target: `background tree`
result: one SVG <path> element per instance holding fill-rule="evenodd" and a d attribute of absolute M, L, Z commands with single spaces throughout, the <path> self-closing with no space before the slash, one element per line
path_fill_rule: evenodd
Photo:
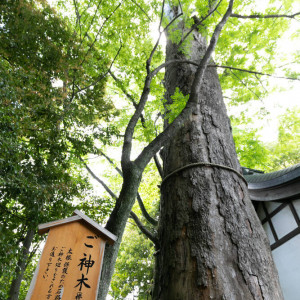
<path fill-rule="evenodd" d="M 279 170 L 293 165 L 299 163 L 299 157 L 300 135 L 300 110 L 298 109 L 293 110 L 289 109 L 283 114 L 279 118 L 278 142 L 270 145 L 269 146 L 270 151 L 272 159 L 272 166 L 274 170 Z"/>
<path fill-rule="evenodd" d="M 1 83 L 0 100 L 1 168 L 1 201 L 0 205 L 1 213 L 0 225 L 1 237 L 1 298 L 17 299 L 23 275 L 26 267 L 37 249 L 40 239 L 35 235 L 37 224 L 68 216 L 83 199 L 87 204 L 80 207 L 88 209 L 88 198 L 93 197 L 86 175 L 82 174 L 79 157 L 89 152 L 95 152 L 94 139 L 106 141 L 111 131 L 109 126 L 104 125 L 113 111 L 113 106 L 109 100 L 104 97 L 104 80 L 83 92 L 74 94 L 74 84 L 88 85 L 96 80 L 100 69 L 106 68 L 105 59 L 98 63 L 99 57 L 93 59 L 93 51 L 89 56 L 88 62 L 82 62 L 83 57 L 80 53 L 79 42 L 63 20 L 47 5 L 33 1 L 8 1 L 0 5 L 1 17 L 1 30 L 0 63 Z M 62 82 L 62 87 L 54 87 L 58 79 Z M 92 135 L 86 132 L 97 126 Z M 89 72 L 90 64 L 94 65 L 93 70 Z M 105 202 L 94 197 L 94 201 Z M 10 291 L 8 285 L 11 281 Z M 103 214 L 108 212 L 104 209 Z"/>

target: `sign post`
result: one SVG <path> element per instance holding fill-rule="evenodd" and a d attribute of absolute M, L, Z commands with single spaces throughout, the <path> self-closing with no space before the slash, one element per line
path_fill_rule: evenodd
<path fill-rule="evenodd" d="M 104 251 L 106 242 L 112 245 L 116 241 L 117 237 L 76 209 L 73 216 L 66 219 L 39 225 L 39 235 L 49 231 L 46 243 L 25 300 L 65 300 L 96 299 L 99 283 Z"/>

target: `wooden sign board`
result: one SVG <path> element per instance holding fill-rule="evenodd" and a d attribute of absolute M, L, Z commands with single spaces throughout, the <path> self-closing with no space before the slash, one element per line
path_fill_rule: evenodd
<path fill-rule="evenodd" d="M 80 212 L 75 210 L 76 215 L 70 218 L 45 224 L 39 226 L 39 232 L 44 233 L 48 227 L 49 233 L 41 258 L 27 295 L 26 300 L 65 300 L 96 299 L 99 283 L 100 275 L 104 252 L 106 242 L 113 243 L 117 238 Z"/>

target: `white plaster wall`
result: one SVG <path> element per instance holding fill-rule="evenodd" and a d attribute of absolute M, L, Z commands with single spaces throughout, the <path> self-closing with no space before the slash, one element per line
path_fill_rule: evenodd
<path fill-rule="evenodd" d="M 276 266 L 278 270 L 280 282 L 285 300 L 300 300 L 300 235 L 297 235 L 286 243 L 272 251 L 273 256 Z"/>

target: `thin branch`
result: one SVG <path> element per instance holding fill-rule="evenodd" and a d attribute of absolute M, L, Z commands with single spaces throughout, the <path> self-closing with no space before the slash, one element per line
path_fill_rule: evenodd
<path fill-rule="evenodd" d="M 131 1 L 140 8 L 140 9 L 147 17 L 151 22 L 152 20 L 151 19 L 142 7 L 134 0 L 129 0 Z"/>
<path fill-rule="evenodd" d="M 215 29 L 206 52 L 199 65 L 196 72 L 192 86 L 190 97 L 185 107 L 179 115 L 175 119 L 170 125 L 151 142 L 146 146 L 140 154 L 135 161 L 135 163 L 139 168 L 143 169 L 147 165 L 150 160 L 159 150 L 167 139 L 172 136 L 175 131 L 180 128 L 185 119 L 189 114 L 195 105 L 197 105 L 197 98 L 204 74 L 205 70 L 213 52 L 217 43 L 220 33 L 223 27 L 226 23 L 232 11 L 233 1 L 234 0 L 230 0 L 227 11 Z M 152 71 L 151 76 L 154 75 Z"/>
<path fill-rule="evenodd" d="M 177 47 L 179 48 L 186 39 L 191 33 L 191 32 L 199 26 L 210 16 L 216 11 L 220 4 L 221 4 L 222 0 L 220 0 L 214 9 L 211 10 L 206 16 L 201 18 L 202 19 L 194 18 L 193 18 L 195 23 L 193 24 L 191 28 L 185 35 L 180 42 Z"/>
<path fill-rule="evenodd" d="M 254 71 L 249 70 L 240 68 L 233 67 L 229 66 L 217 65 L 208 65 L 208 67 L 214 67 L 227 69 L 240 71 L 242 72 L 246 72 L 251 74 L 265 76 L 281 79 L 293 80 L 300 81 L 300 79 L 296 78 L 273 75 L 268 73 L 265 73 Z"/>
<path fill-rule="evenodd" d="M 33 249 L 30 253 L 30 254 L 27 259 L 26 267 L 26 269 L 28 265 L 33 257 L 36 253 L 39 248 L 40 248 L 41 242 L 40 242 L 36 244 L 35 248 L 33 248 Z"/>
<path fill-rule="evenodd" d="M 231 16 L 230 17 L 246 19 L 253 19 L 270 18 L 286 18 L 295 19 L 295 16 L 300 15 L 300 12 L 298 12 L 296 13 L 291 15 L 283 14 L 265 15 L 255 14 L 246 16 L 237 14 L 231 14 Z"/>
<path fill-rule="evenodd" d="M 137 199 L 138 203 L 143 215 L 148 222 L 155 226 L 159 225 L 158 224 L 158 221 L 151 217 L 147 211 L 145 207 L 143 202 L 139 193 L 137 193 Z"/>
<path fill-rule="evenodd" d="M 122 43 L 119 48 L 117 53 L 111 63 L 108 69 L 105 73 L 101 75 L 92 83 L 85 87 L 78 90 L 77 93 L 78 93 L 87 89 L 91 87 L 92 86 L 94 86 L 104 78 L 106 77 L 109 72 L 110 74 L 110 71 L 121 50 L 122 48 Z"/>
<path fill-rule="evenodd" d="M 73 0 L 73 2 L 75 9 L 76 18 L 76 22 L 79 26 L 80 36 L 80 41 L 81 39 L 82 32 L 81 19 L 81 14 L 80 16 L 79 10 L 77 4 L 77 0 Z"/>
<path fill-rule="evenodd" d="M 199 91 L 204 75 L 207 65 L 215 48 L 219 38 L 221 31 L 232 13 L 233 4 L 234 0 L 230 0 L 227 10 L 221 21 L 217 25 L 211 38 L 210 43 L 206 51 L 204 56 L 201 60 L 196 72 L 195 75 L 191 89 L 190 97 L 189 102 L 197 102 L 197 98 Z"/>
<path fill-rule="evenodd" d="M 130 217 L 134 220 L 136 224 L 143 234 L 144 234 L 154 243 L 157 248 L 159 244 L 159 242 L 156 236 L 147 229 L 139 219 L 135 213 L 131 211 L 130 213 Z"/>
<path fill-rule="evenodd" d="M 158 245 L 158 240 L 156 236 L 147 229 L 139 219 L 135 213 L 131 211 L 130 214 L 131 218 L 134 220 L 136 224 L 143 234 L 145 234 L 157 247 Z M 117 197 L 105 183 L 97 176 L 95 174 L 87 165 L 81 157 L 80 158 L 80 159 L 91 176 L 99 182 L 110 195 L 113 199 L 117 199 Z"/>
<path fill-rule="evenodd" d="M 163 29 L 162 33 L 165 33 L 168 29 L 177 19 L 183 15 L 182 11 L 181 14 L 180 12 L 177 16 L 176 14 L 176 17 L 171 20 L 167 26 Z"/>
<path fill-rule="evenodd" d="M 75 73 L 76 75 L 76 70 L 74 70 L 74 73 L 72 83 L 72 92 L 71 97 L 69 102 L 69 106 L 70 104 L 73 100 L 75 96 L 75 85 L 76 77 Z"/>
<path fill-rule="evenodd" d="M 88 166 L 80 156 L 79 158 L 84 165 L 87 170 L 94 179 L 104 187 L 104 188 L 109 194 L 112 198 L 117 199 L 117 197 L 105 183 L 96 175 L 95 174 Z"/>
<path fill-rule="evenodd" d="M 160 32 L 160 26 L 161 28 L 164 13 L 165 0 L 163 0 L 161 13 L 160 16 L 160 20 L 158 29 Z"/>
<path fill-rule="evenodd" d="M 262 100 L 257 94 L 244 83 L 242 79 L 241 79 L 231 70 L 230 70 L 231 72 L 242 84 L 243 85 L 252 93 L 260 100 Z"/>
<path fill-rule="evenodd" d="M 256 71 L 253 71 L 245 69 L 235 67 L 220 65 L 215 64 L 213 65 L 207 65 L 207 67 L 211 67 L 222 68 L 226 69 L 235 70 L 252 74 L 271 77 L 281 79 L 293 80 L 300 81 L 300 79 L 296 78 L 288 77 L 273 75 L 268 73 L 264 73 Z M 151 76 L 153 76 L 153 77 L 162 69 L 172 64 L 184 63 L 191 64 L 197 66 L 199 66 L 198 62 L 187 60 L 174 59 L 176 60 L 171 60 L 167 62 L 162 64 L 152 71 Z"/>
<path fill-rule="evenodd" d="M 123 85 L 122 86 L 121 80 L 116 77 L 114 73 L 110 70 L 108 72 L 112 77 L 120 88 L 125 95 L 132 103 L 135 108 L 137 108 L 137 104 L 133 96 L 127 92 Z"/>
<path fill-rule="evenodd" d="M 154 160 L 158 171 L 161 177 L 162 179 L 163 177 L 163 170 L 161 165 L 157 156 L 157 154 L 154 155 Z"/>
<path fill-rule="evenodd" d="M 132 146 L 132 139 L 134 132 L 135 127 L 143 111 L 149 96 L 150 90 L 150 85 L 153 78 L 150 71 L 150 67 L 152 58 L 158 46 L 160 39 L 162 33 L 160 33 L 159 37 L 146 63 L 147 75 L 145 79 L 143 91 L 141 95 L 140 100 L 137 107 L 135 112 L 131 118 L 126 128 L 124 137 L 124 141 L 123 145 L 121 162 L 123 170 L 127 168 L 131 163 L 130 158 Z"/>
<path fill-rule="evenodd" d="M 6 61 L 13 67 L 15 67 L 15 65 L 11 60 L 10 62 L 9 58 L 5 57 L 3 54 L 0 54 L 1 57 Z"/>
<path fill-rule="evenodd" d="M 127 92 L 123 85 L 122 86 L 121 80 L 117 78 L 111 70 L 110 68 L 108 72 L 110 74 L 117 84 L 118 86 L 129 100 L 131 101 L 135 109 L 137 108 L 137 104 L 133 96 Z M 146 128 L 145 121 L 145 119 L 142 113 L 141 115 L 141 122 L 143 127 Z"/>
<path fill-rule="evenodd" d="M 95 155 L 97 156 L 91 157 L 84 159 L 85 161 L 97 159 L 102 155 Z"/>
<path fill-rule="evenodd" d="M 159 36 L 155 45 L 152 50 L 148 59 L 146 63 L 147 74 L 150 74 L 150 68 L 151 62 L 155 52 L 157 49 L 158 45 L 159 45 L 162 34 L 167 31 L 167 30 L 171 25 L 177 19 L 184 14 L 182 12 L 172 19 L 169 23 L 163 30 L 164 31 L 160 31 L 161 24 L 162 22 L 163 14 L 164 2 L 166 1 L 163 1 L 163 4 L 161 16 L 159 27 Z"/>
<path fill-rule="evenodd" d="M 88 37 L 88 33 L 94 21 L 99 8 L 103 0 L 100 0 L 96 8 L 95 12 L 91 21 L 87 30 L 86 31 L 80 44 L 80 46 L 87 35 Z"/>
<path fill-rule="evenodd" d="M 7 208 L 6 207 L 6 206 L 1 204 L 0 206 L 0 210 L 1 210 L 6 213 L 3 213 L 3 215 L 7 214 L 7 213 L 21 220 L 21 221 L 25 221 L 26 223 L 26 218 L 22 216 L 20 216 L 12 212 Z"/>
<path fill-rule="evenodd" d="M 91 7 L 92 0 L 89 0 L 89 2 L 85 9 L 83 10 L 82 15 Z"/>
<path fill-rule="evenodd" d="M 75 93 L 75 85 L 76 75 L 75 77 L 76 69 L 74 72 L 71 87 L 72 85 L 72 92 L 70 98 L 67 97 L 63 99 L 63 112 L 60 117 L 59 120 L 58 125 L 58 129 L 60 126 L 61 122 L 64 122 L 64 119 L 66 114 L 69 110 L 71 106 L 73 99 L 74 101 Z M 67 93 L 67 84 L 69 84 L 65 81 L 63 81 L 63 92 L 66 93 Z M 67 73 L 68 75 L 68 72 Z"/>
<path fill-rule="evenodd" d="M 288 65 L 297 64 L 298 64 L 298 62 L 296 59 L 295 61 L 289 62 L 279 66 L 276 67 L 278 68 L 282 68 Z"/>
<path fill-rule="evenodd" d="M 256 79 L 260 82 L 260 84 L 265 91 L 267 94 L 268 92 L 268 91 L 265 87 L 263 83 L 257 74 L 255 74 Z"/>
<path fill-rule="evenodd" d="M 123 173 L 122 172 L 115 164 L 112 160 L 111 158 L 110 158 L 104 153 L 100 150 L 99 149 L 100 154 L 112 165 L 119 174 L 123 177 Z"/>
<path fill-rule="evenodd" d="M 191 64 L 196 66 L 200 66 L 198 65 L 200 64 L 194 61 L 186 60 L 177 59 L 173 59 L 175 60 L 171 60 L 166 62 L 162 64 L 156 68 L 151 72 L 151 77 L 153 77 L 157 75 L 161 69 L 162 69 L 172 64 L 184 63 Z"/>
<path fill-rule="evenodd" d="M 100 33 L 107 21 L 110 20 L 110 19 L 121 5 L 122 4 L 122 0 L 115 8 L 111 14 L 105 19 L 103 23 L 99 29 L 93 42 L 90 46 L 86 53 L 85 54 L 84 58 L 83 59 L 80 64 L 81 65 L 83 64 L 88 54 L 94 46 L 94 44 L 95 44 Z"/>
<path fill-rule="evenodd" d="M 179 5 L 180 7 L 180 11 L 183 12 L 182 5 L 180 0 L 178 0 Z"/>

